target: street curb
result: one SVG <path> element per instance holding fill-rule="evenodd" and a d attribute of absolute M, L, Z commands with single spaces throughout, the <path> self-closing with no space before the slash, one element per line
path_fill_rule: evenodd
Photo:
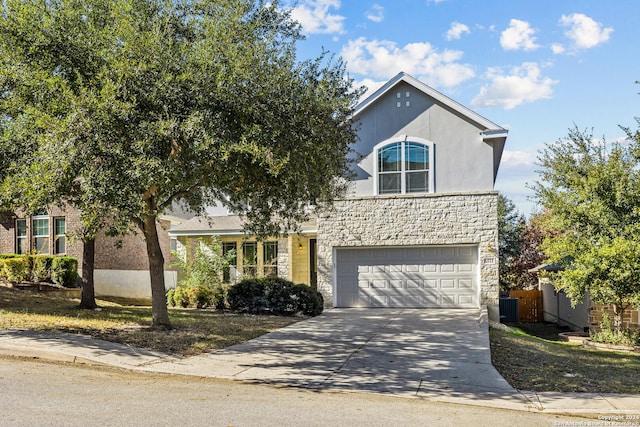
<path fill-rule="evenodd" d="M 10 357 L 29 359 L 34 359 L 77 364 L 100 366 L 116 366 L 70 354 L 61 353 L 58 351 L 50 351 L 38 349 L 27 349 L 22 346 L 14 346 L 3 344 L 0 348 L 0 355 Z"/>

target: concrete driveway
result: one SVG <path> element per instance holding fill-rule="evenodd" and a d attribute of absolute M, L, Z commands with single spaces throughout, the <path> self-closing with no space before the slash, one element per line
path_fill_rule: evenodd
<path fill-rule="evenodd" d="M 318 389 L 360 391 L 429 397 L 446 396 L 456 398 L 510 400 L 523 398 L 499 374 L 491 364 L 487 319 L 483 310 L 415 309 L 331 309 L 317 317 L 302 321 L 245 343 L 222 350 L 173 363 L 173 372 L 194 374 L 189 367 L 195 367 L 202 372 L 207 365 L 215 376 L 242 380 Z"/>

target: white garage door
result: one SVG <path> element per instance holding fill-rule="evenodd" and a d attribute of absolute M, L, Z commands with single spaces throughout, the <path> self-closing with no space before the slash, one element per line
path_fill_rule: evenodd
<path fill-rule="evenodd" d="M 438 247 L 404 247 L 341 249 L 336 249 L 336 298 L 338 307 L 376 307 L 473 308 L 478 307 L 478 254 L 476 246 L 440 246 Z"/>

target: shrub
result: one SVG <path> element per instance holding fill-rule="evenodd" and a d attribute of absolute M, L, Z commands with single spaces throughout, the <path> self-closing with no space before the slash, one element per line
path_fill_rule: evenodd
<path fill-rule="evenodd" d="M 635 346 L 640 345 L 640 333 L 626 329 L 619 332 L 616 332 L 612 326 L 610 317 L 607 312 L 603 312 L 602 319 L 600 325 L 600 331 L 592 332 L 590 337 L 593 342 L 627 346 Z"/>
<path fill-rule="evenodd" d="M 78 277 L 78 262 L 76 258 L 70 257 L 59 257 L 57 256 L 52 258 L 51 267 L 51 278 L 54 283 L 66 287 L 75 287 Z"/>
<path fill-rule="evenodd" d="M 27 257 L 21 257 L 19 258 L 8 258 L 4 260 L 4 269 L 7 280 L 11 282 L 17 283 L 29 280 L 30 272 L 28 266 Z"/>
<path fill-rule="evenodd" d="M 310 316 L 316 316 L 322 313 L 324 306 L 324 300 L 321 293 L 307 285 L 303 284 L 296 284 L 293 290 L 298 299 L 298 310 L 304 314 Z"/>
<path fill-rule="evenodd" d="M 206 308 L 212 306 L 214 301 L 214 288 L 207 285 L 199 284 L 197 285 L 192 285 L 188 291 L 189 295 L 189 299 L 190 305 L 194 305 L 198 308 Z"/>
<path fill-rule="evenodd" d="M 168 290 L 166 294 L 168 304 L 172 306 L 204 308 L 215 306 L 217 308 L 224 308 L 224 292 L 217 288 L 211 286 L 199 284 L 191 284 L 185 281 L 179 284 L 175 289 Z"/>
<path fill-rule="evenodd" d="M 273 314 L 289 316 L 301 312 L 306 315 L 313 316 L 320 314 L 323 308 L 323 300 L 320 293 L 304 284 L 295 285 L 288 280 L 276 277 L 265 277 L 267 278 L 246 279 L 231 287 L 228 292 L 227 300 L 231 309 L 237 311 L 243 311 L 256 314 L 268 311 Z"/>
<path fill-rule="evenodd" d="M 267 302 L 267 306 L 272 314 L 281 315 L 294 315 L 298 310 L 298 302 L 293 293 L 294 284 L 288 280 L 276 277 L 269 277 L 267 278 L 261 279 L 265 285 L 265 295 Z"/>
<path fill-rule="evenodd" d="M 166 292 L 167 304 L 172 307 L 174 307 L 176 306 L 175 295 L 175 288 L 171 288 Z"/>
<path fill-rule="evenodd" d="M 245 279 L 230 287 L 227 296 L 227 300 L 230 308 L 235 311 L 244 311 L 255 314 L 263 312 L 266 308 L 265 287 L 263 282 L 259 279 Z"/>
<path fill-rule="evenodd" d="M 174 306 L 178 306 L 184 308 L 189 307 L 190 299 L 189 292 L 186 286 L 182 286 L 178 285 L 175 289 L 173 294 Z"/>
<path fill-rule="evenodd" d="M 51 269 L 53 260 L 53 256 L 34 256 L 30 258 L 32 262 L 32 266 L 31 275 L 34 282 L 51 282 Z"/>
<path fill-rule="evenodd" d="M 223 284 L 214 288 L 213 303 L 214 307 L 219 310 L 223 310 L 227 308 L 227 301 L 226 303 L 228 289 Z"/>

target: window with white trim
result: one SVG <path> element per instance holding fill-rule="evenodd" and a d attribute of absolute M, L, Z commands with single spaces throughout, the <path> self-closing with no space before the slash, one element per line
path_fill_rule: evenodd
<path fill-rule="evenodd" d="M 433 178 L 431 168 L 433 153 L 431 144 L 410 140 L 403 140 L 380 144 L 376 151 L 376 194 L 393 194 L 424 193 L 433 192 Z"/>
<path fill-rule="evenodd" d="M 29 250 L 28 249 L 27 226 L 27 219 L 16 219 L 16 248 L 15 250 L 16 254 L 28 254 Z"/>
<path fill-rule="evenodd" d="M 54 218 L 54 254 L 58 255 L 66 253 L 66 219 L 62 217 Z"/>
<path fill-rule="evenodd" d="M 41 254 L 49 254 L 50 231 L 49 228 L 49 216 L 36 216 L 32 218 L 32 248 L 36 253 Z"/>

